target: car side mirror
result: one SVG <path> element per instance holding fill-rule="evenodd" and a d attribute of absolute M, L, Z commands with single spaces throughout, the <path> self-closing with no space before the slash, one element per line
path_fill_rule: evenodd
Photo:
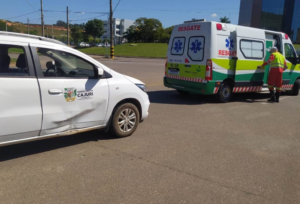
<path fill-rule="evenodd" d="M 101 77 L 104 75 L 104 70 L 103 69 L 98 67 L 97 69 L 98 71 L 98 76 Z"/>

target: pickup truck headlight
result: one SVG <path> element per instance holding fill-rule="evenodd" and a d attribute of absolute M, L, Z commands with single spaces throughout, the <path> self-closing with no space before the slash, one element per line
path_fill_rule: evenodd
<path fill-rule="evenodd" d="M 146 92 L 146 86 L 143 84 L 136 84 L 136 86 L 137 86 L 142 90 L 145 92 Z"/>

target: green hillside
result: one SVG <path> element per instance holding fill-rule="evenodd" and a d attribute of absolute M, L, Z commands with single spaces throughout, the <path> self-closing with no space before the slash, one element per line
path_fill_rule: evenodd
<path fill-rule="evenodd" d="M 27 25 L 25 24 L 14 22 L 8 22 L 8 27 L 7 25 L 8 31 L 12 32 L 27 33 Z M 29 27 L 29 32 L 32 34 L 41 36 L 42 34 L 42 30 L 40 25 L 36 25 L 30 24 Z M 54 26 L 53 32 L 55 37 L 63 36 L 67 35 L 67 31 L 65 28 L 61 27 Z M 45 34 L 46 38 L 48 33 L 48 37 L 52 37 L 52 25 L 45 25 L 44 28 L 45 32 Z M 5 20 L 0 20 L 0 30 L 5 31 L 6 29 L 6 25 Z"/>

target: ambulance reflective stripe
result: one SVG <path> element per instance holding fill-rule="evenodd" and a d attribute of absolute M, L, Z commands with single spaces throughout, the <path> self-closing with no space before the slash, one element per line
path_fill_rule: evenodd
<path fill-rule="evenodd" d="M 215 87 L 214 89 L 214 93 L 218 93 L 219 87 Z"/>
<path fill-rule="evenodd" d="M 194 82 L 203 83 L 207 83 L 207 81 L 201 78 L 195 78 L 185 77 L 174 75 L 166 75 L 167 78 L 177 79 L 180 80 Z"/>
<path fill-rule="evenodd" d="M 294 85 L 292 84 L 285 84 L 287 85 L 282 85 L 282 88 L 285 89 L 292 89 Z"/>
<path fill-rule="evenodd" d="M 250 87 L 234 87 L 233 92 L 235 93 L 250 92 L 255 92 L 260 91 L 262 90 L 262 86 L 252 86 Z"/>

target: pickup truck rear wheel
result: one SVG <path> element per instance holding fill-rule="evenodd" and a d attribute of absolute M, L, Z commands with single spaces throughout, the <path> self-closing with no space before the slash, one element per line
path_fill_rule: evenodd
<path fill-rule="evenodd" d="M 229 83 L 225 82 L 223 82 L 220 87 L 218 92 L 216 96 L 218 101 L 222 103 L 224 103 L 229 102 L 232 96 L 232 88 Z"/>
<path fill-rule="evenodd" d="M 300 79 L 297 79 L 294 84 L 292 91 L 292 95 L 297 96 L 299 94 L 300 84 Z"/>
<path fill-rule="evenodd" d="M 118 106 L 114 112 L 110 129 L 109 130 L 110 133 L 117 137 L 126 137 L 132 135 L 138 127 L 140 116 L 139 112 L 136 106 L 130 103 L 126 103 L 119 106 Z"/>

